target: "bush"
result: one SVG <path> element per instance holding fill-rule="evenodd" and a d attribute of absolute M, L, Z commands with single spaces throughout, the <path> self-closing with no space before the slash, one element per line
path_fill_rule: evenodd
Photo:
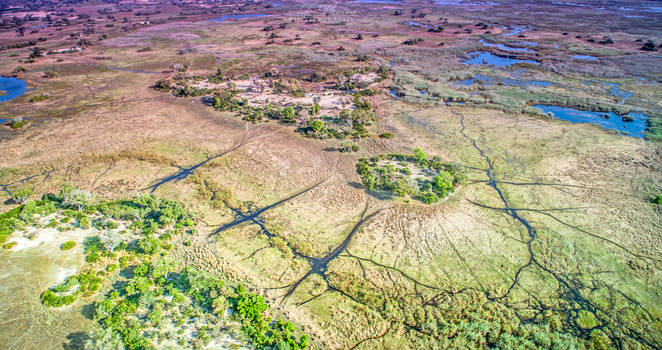
<path fill-rule="evenodd" d="M 29 189 L 24 189 L 13 194 L 13 200 L 18 203 L 21 204 L 25 204 L 28 202 L 29 198 L 33 196 L 35 194 Z"/>
<path fill-rule="evenodd" d="M 9 242 L 2 245 L 2 248 L 5 249 L 11 249 L 17 245 L 17 242 L 13 241 L 11 242 Z"/>
<path fill-rule="evenodd" d="M 36 95 L 29 98 L 29 102 L 39 102 L 47 100 L 51 97 L 50 96 L 46 94 L 42 94 L 40 95 Z"/>
<path fill-rule="evenodd" d="M 402 43 L 405 45 L 415 45 L 422 42 L 424 40 L 421 38 L 411 38 L 406 40 Z"/>
<path fill-rule="evenodd" d="M 388 132 L 384 133 L 383 133 L 379 135 L 379 138 L 390 139 L 392 139 L 396 136 L 392 133 Z"/>
<path fill-rule="evenodd" d="M 71 240 L 64 243 L 60 246 L 60 249 L 64 251 L 67 250 L 73 249 L 76 245 L 76 242 Z"/>
<path fill-rule="evenodd" d="M 655 44 L 652 40 L 648 40 L 641 48 L 641 50 L 648 51 L 657 51 L 656 45 Z"/>
<path fill-rule="evenodd" d="M 662 195 L 658 195 L 654 200 L 654 203 L 660 205 L 662 205 Z"/>
<path fill-rule="evenodd" d="M 19 120 L 21 121 L 14 121 L 9 123 L 10 128 L 11 128 L 14 130 L 20 129 L 24 127 L 25 126 L 27 122 L 23 120 Z"/>

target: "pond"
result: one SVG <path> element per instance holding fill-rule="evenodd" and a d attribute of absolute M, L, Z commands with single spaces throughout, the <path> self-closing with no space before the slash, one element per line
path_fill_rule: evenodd
<path fill-rule="evenodd" d="M 254 18 L 259 17 L 268 16 L 268 14 L 247 14 L 245 15 L 226 15 L 216 18 L 209 19 L 206 21 L 215 22 L 219 22 L 224 21 L 230 19 Z"/>
<path fill-rule="evenodd" d="M 583 60 L 588 60 L 593 61 L 598 59 L 597 57 L 588 55 L 572 55 L 571 57 L 576 59 Z"/>
<path fill-rule="evenodd" d="M 27 83 L 23 80 L 13 77 L 0 77 L 0 102 L 4 102 L 12 100 L 24 94 L 27 90 Z"/>
<path fill-rule="evenodd" d="M 349 1 L 349 3 L 376 3 L 395 4 L 401 4 L 402 2 L 403 1 L 395 0 L 351 0 L 353 1 Z"/>
<path fill-rule="evenodd" d="M 471 52 L 467 54 L 467 57 L 464 61 L 465 64 L 482 65 L 492 65 L 501 67 L 510 66 L 519 63 L 525 63 L 538 64 L 538 62 L 531 60 L 526 60 L 507 57 L 498 56 L 493 54 L 489 52 L 484 52 L 478 51 L 476 52 Z"/>
<path fill-rule="evenodd" d="M 631 113 L 625 116 L 620 116 L 613 113 L 595 112 L 578 110 L 573 108 L 548 105 L 532 105 L 546 113 L 552 113 L 555 118 L 576 123 L 589 123 L 598 125 L 604 128 L 618 131 L 633 137 L 644 138 L 644 133 L 647 127 L 647 116 L 641 114 Z"/>
<path fill-rule="evenodd" d="M 531 53 L 536 51 L 526 48 L 519 48 L 507 46 L 503 44 L 499 44 L 489 43 L 482 39 L 479 41 L 483 46 L 490 47 L 496 47 L 503 50 L 519 52 L 526 52 Z"/>
<path fill-rule="evenodd" d="M 527 27 L 525 26 L 515 26 L 510 29 L 510 32 L 502 34 L 504 36 L 509 36 L 518 35 L 523 32 L 526 31 Z M 506 29 L 508 28 L 503 28 Z"/>

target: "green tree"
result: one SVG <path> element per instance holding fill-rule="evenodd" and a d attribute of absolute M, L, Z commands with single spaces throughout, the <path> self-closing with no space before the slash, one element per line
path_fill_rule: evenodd
<path fill-rule="evenodd" d="M 315 132 L 318 133 L 325 129 L 325 125 L 323 121 L 318 119 L 316 119 L 312 121 L 311 120 L 310 125 L 311 129 Z"/>
<path fill-rule="evenodd" d="M 444 197 L 450 192 L 454 189 L 453 182 L 453 176 L 447 171 L 441 171 L 434 179 L 434 190 L 440 197 Z"/>
<path fill-rule="evenodd" d="M 122 340 L 119 334 L 112 328 L 103 328 L 105 329 L 94 330 L 89 333 L 89 337 L 85 345 L 85 350 L 125 350 Z"/>
<path fill-rule="evenodd" d="M 25 189 L 17 192 L 13 194 L 13 200 L 16 202 L 20 204 L 26 204 L 30 198 L 34 195 L 33 191 L 29 189 Z"/>
<path fill-rule="evenodd" d="M 641 50 L 650 51 L 657 51 L 657 49 L 656 45 L 652 40 L 648 40 L 641 48 Z"/>
<path fill-rule="evenodd" d="M 423 162 L 427 160 L 427 154 L 419 147 L 414 150 L 414 155 L 416 159 L 419 163 Z"/>
<path fill-rule="evenodd" d="M 62 199 L 62 205 L 68 207 L 73 207 L 77 208 L 80 213 L 84 207 L 92 200 L 92 194 L 86 191 L 77 189 L 72 186 L 64 185 L 60 192 L 60 196 Z"/>
<path fill-rule="evenodd" d="M 163 278 L 167 279 L 168 275 L 168 272 L 175 270 L 177 268 L 177 264 L 174 260 L 167 258 L 163 257 L 156 260 L 153 265 L 152 276 L 156 279 Z"/>
<path fill-rule="evenodd" d="M 283 112 L 283 121 L 288 122 L 288 123 L 295 122 L 296 113 L 293 107 L 291 106 L 289 106 L 285 108 Z"/>

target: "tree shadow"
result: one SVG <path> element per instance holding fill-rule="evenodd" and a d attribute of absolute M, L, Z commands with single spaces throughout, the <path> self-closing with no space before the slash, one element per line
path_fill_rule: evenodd
<path fill-rule="evenodd" d="M 84 350 L 86 342 L 89 338 L 88 334 L 84 332 L 74 332 L 69 334 L 66 338 L 69 342 L 63 343 L 63 348 L 67 350 Z"/>
<path fill-rule="evenodd" d="M 393 199 L 397 197 L 392 193 L 388 191 L 382 190 L 366 190 L 364 185 L 360 183 L 352 181 L 350 181 L 346 184 L 353 188 L 359 189 L 363 189 L 368 195 L 376 199 L 381 200 L 389 200 Z"/>
<path fill-rule="evenodd" d="M 94 318 L 95 310 L 94 303 L 89 303 L 91 304 L 84 305 L 81 312 L 86 319 L 93 320 Z"/>
<path fill-rule="evenodd" d="M 203 104 L 207 106 L 212 106 L 214 102 L 214 98 L 209 96 L 203 96 L 205 97 L 201 97 L 200 100 L 202 103 Z"/>

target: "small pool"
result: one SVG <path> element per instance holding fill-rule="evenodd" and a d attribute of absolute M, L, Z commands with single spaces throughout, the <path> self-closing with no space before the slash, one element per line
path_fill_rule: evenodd
<path fill-rule="evenodd" d="M 489 43 L 482 39 L 479 41 L 483 46 L 490 47 L 496 47 L 500 49 L 508 51 L 532 53 L 536 51 L 526 48 L 518 48 L 507 46 L 503 44 L 499 44 Z"/>
<path fill-rule="evenodd" d="M 224 21 L 230 19 L 254 18 L 259 17 L 268 16 L 268 14 L 247 14 L 245 15 L 226 15 L 216 18 L 209 19 L 206 21 L 215 22 L 219 22 Z"/>
<path fill-rule="evenodd" d="M 27 89 L 27 84 L 24 80 L 13 77 L 0 77 L 0 90 L 5 93 L 0 95 L 0 102 L 6 102 L 14 99 L 26 93 Z"/>
<path fill-rule="evenodd" d="M 583 60 L 588 60 L 593 61 L 598 59 L 598 57 L 587 55 L 572 55 L 571 57 L 576 59 Z"/>
<path fill-rule="evenodd" d="M 531 60 L 526 60 L 507 57 L 498 56 L 493 54 L 489 52 L 484 52 L 478 51 L 468 53 L 466 58 L 463 62 L 466 64 L 481 65 L 492 65 L 500 67 L 510 66 L 519 63 L 523 63 L 538 64 L 538 62 Z"/>
<path fill-rule="evenodd" d="M 595 112 L 578 110 L 573 108 L 548 105 L 532 105 L 546 113 L 552 113 L 555 118 L 576 123 L 589 123 L 598 125 L 604 128 L 618 131 L 633 137 L 644 138 L 644 133 L 647 127 L 647 115 L 632 113 L 622 117 L 613 113 Z M 631 117 L 633 120 L 629 122 L 625 121 L 623 117 Z"/>
<path fill-rule="evenodd" d="M 400 99 L 401 97 L 396 91 L 391 89 L 390 91 L 389 89 L 389 94 L 396 99 Z"/>
<path fill-rule="evenodd" d="M 525 26 L 515 26 L 510 29 L 510 32 L 502 34 L 504 36 L 510 36 L 517 35 L 523 32 L 527 29 Z"/>
<path fill-rule="evenodd" d="M 403 1 L 395 0 L 351 0 L 353 1 L 349 1 L 349 3 L 376 3 L 395 4 L 401 4 L 402 2 Z"/>

